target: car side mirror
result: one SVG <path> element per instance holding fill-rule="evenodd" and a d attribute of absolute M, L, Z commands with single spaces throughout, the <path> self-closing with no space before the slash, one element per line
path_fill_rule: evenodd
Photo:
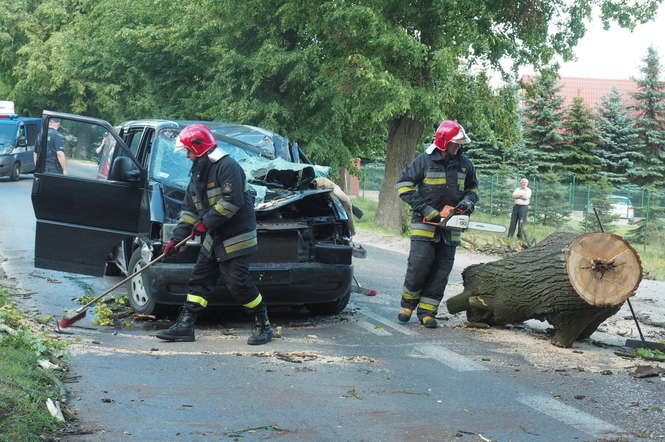
<path fill-rule="evenodd" d="M 27 147 L 27 141 L 26 137 L 18 137 L 17 140 L 17 147 Z"/>
<path fill-rule="evenodd" d="M 137 167 L 132 159 L 126 156 L 118 156 L 113 162 L 111 169 L 108 176 L 109 180 L 125 182 L 138 182 L 141 178 L 141 170 Z"/>

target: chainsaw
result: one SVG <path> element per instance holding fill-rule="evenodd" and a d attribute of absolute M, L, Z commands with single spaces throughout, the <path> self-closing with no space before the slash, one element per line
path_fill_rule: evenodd
<path fill-rule="evenodd" d="M 427 220 L 423 217 L 423 223 L 437 226 L 447 230 L 456 231 L 464 231 L 468 229 L 472 229 L 498 233 L 502 233 L 506 230 L 504 226 L 500 225 L 487 223 L 470 221 L 469 216 L 462 212 L 464 211 L 448 205 L 443 207 L 439 215 L 440 219 L 436 222 Z"/>

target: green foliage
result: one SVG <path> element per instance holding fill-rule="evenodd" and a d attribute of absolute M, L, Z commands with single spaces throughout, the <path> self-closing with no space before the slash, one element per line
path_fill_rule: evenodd
<path fill-rule="evenodd" d="M 657 349 L 638 348 L 635 352 L 638 356 L 648 360 L 654 360 L 665 361 L 665 352 Z M 662 409 L 652 409 L 652 411 L 662 411 Z"/>
<path fill-rule="evenodd" d="M 641 185 L 649 185 L 654 184 L 660 187 L 665 187 L 665 83 L 661 81 L 662 69 L 657 51 L 651 46 L 643 60 L 644 64 L 641 69 L 643 76 L 637 80 L 638 91 L 632 95 L 636 101 L 635 107 L 636 115 L 636 124 L 639 129 L 642 142 L 641 156 L 638 160 L 636 169 L 632 173 L 631 180 L 635 183 Z"/>
<path fill-rule="evenodd" d="M 628 237 L 630 241 L 640 244 L 661 244 L 665 235 L 665 207 L 661 207 L 652 203 L 657 199 L 658 193 L 651 189 L 648 192 L 648 201 L 647 208 L 643 211 L 642 216 L 636 223 L 636 228 L 632 231 Z"/>
<path fill-rule="evenodd" d="M 575 97 L 567 112 L 563 127 L 565 132 L 566 142 L 559 147 L 563 155 L 561 166 L 561 170 L 569 175 L 575 175 L 578 180 L 584 182 L 596 180 L 599 164 L 594 155 L 597 144 L 597 136 L 592 113 L 586 106 L 581 97 Z"/>
<path fill-rule="evenodd" d="M 590 205 L 584 212 L 584 216 L 581 227 L 583 232 L 597 232 L 601 231 L 596 214 L 597 213 L 605 232 L 611 232 L 613 229 L 612 222 L 617 220 L 619 216 L 611 214 L 612 204 L 607 198 L 611 193 L 613 189 L 605 177 L 595 183 L 588 184 L 592 196 L 590 200 Z"/>
<path fill-rule="evenodd" d="M 560 147 L 563 138 L 561 134 L 563 115 L 563 98 L 558 95 L 559 87 L 555 86 L 559 77 L 557 71 L 558 67 L 554 66 L 543 69 L 532 83 L 523 85 L 526 92 L 525 97 L 524 123 L 526 159 L 537 169 L 538 173 L 548 173 L 561 170 L 559 166 L 565 161 L 565 156 Z"/>
<path fill-rule="evenodd" d="M 33 332 L 29 326 L 29 319 L 17 308 L 8 302 L 6 289 L 0 289 L 0 323 L 16 331 L 14 335 L 0 329 L 0 403 L 0 440 L 42 441 L 45 433 L 52 432 L 63 426 L 48 413 L 45 404 L 47 397 L 56 400 L 62 399 L 62 392 L 57 385 L 56 374 L 40 368 L 36 362 L 40 359 L 49 359 L 54 351 L 61 351 L 64 347 L 63 343 L 43 333 Z"/>
<path fill-rule="evenodd" d="M 629 175 L 633 173 L 638 161 L 643 157 L 641 151 L 643 146 L 638 131 L 635 126 L 635 120 L 630 117 L 630 111 L 624 103 L 620 92 L 615 87 L 601 100 L 596 121 L 599 142 L 595 150 L 595 155 L 600 164 L 598 174 L 607 178 L 612 185 L 627 185 Z"/>
<path fill-rule="evenodd" d="M 568 204 L 566 187 L 560 184 L 561 179 L 560 175 L 550 172 L 542 175 L 537 182 L 537 188 L 533 190 L 532 201 L 537 197 L 538 206 L 538 210 L 532 210 L 530 214 L 534 221 L 542 224 L 546 226 L 559 227 L 566 223 L 568 214 L 567 208 Z"/>

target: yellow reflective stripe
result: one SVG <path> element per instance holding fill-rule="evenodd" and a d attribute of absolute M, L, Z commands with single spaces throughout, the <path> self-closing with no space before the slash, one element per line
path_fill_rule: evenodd
<path fill-rule="evenodd" d="M 424 184 L 435 185 L 447 184 L 446 183 L 446 178 L 429 178 L 425 177 L 423 181 Z"/>
<path fill-rule="evenodd" d="M 432 305 L 433 304 L 422 303 L 422 302 L 418 304 L 418 308 L 420 308 L 431 311 L 436 311 L 438 310 L 438 306 Z"/>
<path fill-rule="evenodd" d="M 181 214 L 179 221 L 184 222 L 190 224 L 195 224 L 198 220 L 198 218 L 196 218 L 190 215 L 185 214 Z"/>
<path fill-rule="evenodd" d="M 246 304 L 243 304 L 244 307 L 249 308 L 254 308 L 259 305 L 262 301 L 262 295 L 259 293 L 257 297 L 253 300 L 250 302 Z"/>
<path fill-rule="evenodd" d="M 400 308 L 399 314 L 404 314 L 410 316 L 413 312 L 413 310 L 406 308 Z"/>
<path fill-rule="evenodd" d="M 467 192 L 473 193 L 477 193 L 478 191 L 478 190 L 475 186 L 474 188 L 466 189 Z"/>
<path fill-rule="evenodd" d="M 412 186 L 404 186 L 406 187 L 402 187 L 398 188 L 398 194 L 400 195 L 407 192 L 414 191 L 416 190 L 416 188 Z"/>
<path fill-rule="evenodd" d="M 464 185 L 465 179 L 463 178 L 459 179 L 457 181 L 458 186 L 461 187 Z"/>
<path fill-rule="evenodd" d="M 225 251 L 230 254 L 231 253 L 247 248 L 257 245 L 257 238 L 255 237 L 253 238 L 239 242 L 230 246 L 225 247 Z"/>
<path fill-rule="evenodd" d="M 216 196 L 208 198 L 209 205 L 213 205 L 218 202 L 221 198 L 221 195 L 217 195 L 219 196 Z"/>
<path fill-rule="evenodd" d="M 405 299 L 414 300 L 418 300 L 420 299 L 420 295 L 414 295 L 404 291 L 401 296 Z"/>
<path fill-rule="evenodd" d="M 417 229 L 414 229 L 410 231 L 410 235 L 417 236 L 421 236 L 430 238 L 434 238 L 435 232 L 433 231 L 429 231 Z"/>
<path fill-rule="evenodd" d="M 224 216 L 228 218 L 233 217 L 234 213 L 220 205 L 219 202 L 212 207 L 223 216 Z"/>
<path fill-rule="evenodd" d="M 211 250 L 213 242 L 213 239 L 211 235 L 209 234 L 207 234 L 202 244 L 203 248 L 209 252 Z"/>
<path fill-rule="evenodd" d="M 207 183 L 207 188 L 211 188 L 216 187 L 216 182 L 211 182 Z"/>
<path fill-rule="evenodd" d="M 207 307 L 208 303 L 206 299 L 200 296 L 191 293 L 187 295 L 187 302 L 190 302 L 198 304 L 202 306 L 203 307 Z"/>

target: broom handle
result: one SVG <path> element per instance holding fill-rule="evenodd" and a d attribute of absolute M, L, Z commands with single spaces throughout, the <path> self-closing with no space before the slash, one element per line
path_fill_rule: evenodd
<path fill-rule="evenodd" d="M 127 282 L 144 271 L 150 267 L 154 264 L 160 261 L 166 256 L 162 253 L 136 272 L 128 276 L 120 281 L 100 295 L 81 307 L 77 309 L 77 312 L 81 312 L 111 292 Z M 193 238 L 194 234 L 191 234 L 174 246 L 177 250 L 188 241 Z"/>

